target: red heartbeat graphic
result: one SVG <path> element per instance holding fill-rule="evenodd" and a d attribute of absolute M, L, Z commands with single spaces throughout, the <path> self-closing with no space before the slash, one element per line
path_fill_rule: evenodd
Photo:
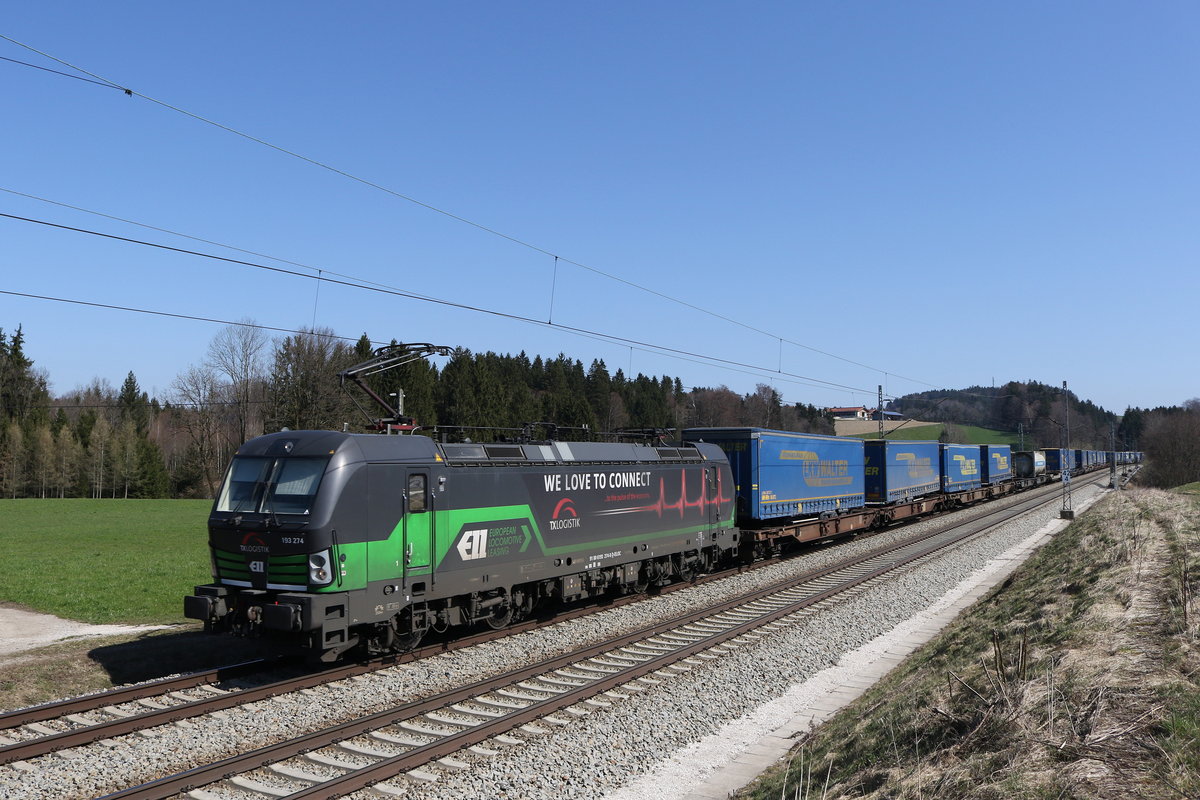
<path fill-rule="evenodd" d="M 722 474 L 718 469 L 717 476 L 717 496 L 712 498 L 707 497 L 707 482 L 701 479 L 700 496 L 693 502 L 687 498 L 686 478 L 687 470 L 681 470 L 681 486 L 679 498 L 673 502 L 668 502 L 666 498 L 665 485 L 665 480 L 660 477 L 660 496 L 655 503 L 631 509 L 637 511 L 653 511 L 661 518 L 665 512 L 678 511 L 680 518 L 684 517 L 688 509 L 697 509 L 702 516 L 705 508 L 714 505 L 719 507 L 723 503 L 730 503 L 733 499 L 725 496 Z"/>

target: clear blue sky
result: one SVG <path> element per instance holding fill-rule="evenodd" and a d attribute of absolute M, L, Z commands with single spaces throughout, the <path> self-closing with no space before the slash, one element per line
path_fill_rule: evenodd
<path fill-rule="evenodd" d="M 1196 368 L 1200 212 L 1200 6 L 1190 2 L 798 3 L 64 3 L 9 4 L 0 33 L 142 94 L 241 131 L 539 248 L 533 249 L 119 91 L 0 60 L 0 212 L 316 273 L 14 195 L 24 193 L 450 301 L 541 320 L 553 322 L 743 364 L 737 369 L 522 322 L 341 286 L 238 266 L 0 218 L 0 289 L 293 329 L 317 323 L 348 337 L 426 341 L 485 350 L 604 359 L 611 370 L 680 376 L 685 386 L 774 384 L 788 402 L 871 406 L 879 382 L 889 394 L 1027 379 L 1061 383 L 1111 410 L 1178 403 L 1200 394 Z M 61 393 L 101 376 L 118 387 L 129 370 L 160 399 L 180 371 L 201 361 L 220 325 L 104 310 L 0 294 L 0 328 L 24 327 L 28 353 Z M 0 56 L 71 73 L 71 69 L 0 39 Z M 550 252 L 703 309 L 710 315 L 561 261 Z"/>

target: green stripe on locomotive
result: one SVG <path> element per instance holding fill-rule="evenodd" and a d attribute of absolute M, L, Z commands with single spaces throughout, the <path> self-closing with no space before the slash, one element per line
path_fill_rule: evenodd
<path fill-rule="evenodd" d="M 347 556 L 342 583 L 317 591 L 344 591 L 365 588 L 366 581 L 387 581 L 426 576 L 447 569 L 462 569 L 466 561 L 458 556 L 464 530 L 476 529 L 489 531 L 487 544 L 483 546 L 491 563 L 499 564 L 541 557 L 566 557 L 580 555 L 593 551 L 695 536 L 710 531 L 715 523 L 708 522 L 663 529 L 651 533 L 641 532 L 557 544 L 549 542 L 529 504 L 433 511 L 435 536 L 433 566 L 423 565 L 405 568 L 405 519 L 398 520 L 387 540 L 339 545 L 339 551 Z M 493 536 L 492 530 L 506 527 L 513 527 L 520 543 L 503 541 L 514 537 Z M 731 507 L 717 526 L 732 527 L 733 511 Z M 369 544 L 369 554 L 364 560 L 362 553 L 363 544 Z M 365 579 L 360 565 L 365 562 L 367 566 Z"/>

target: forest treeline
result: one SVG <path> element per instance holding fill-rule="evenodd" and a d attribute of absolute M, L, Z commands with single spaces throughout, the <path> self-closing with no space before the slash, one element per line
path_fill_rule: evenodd
<path fill-rule="evenodd" d="M 9 335 L 0 328 L 0 497 L 212 497 L 233 452 L 247 438 L 284 428 L 362 431 L 384 412 L 353 386 L 343 390 L 337 373 L 372 356 L 373 345 L 365 334 L 354 344 L 320 328 L 273 339 L 249 321 L 223 328 L 210 343 L 204 360 L 177 375 L 164 397 L 149 397 L 130 371 L 118 389 L 102 378 L 66 393 L 51 393 L 49 376 L 28 358 L 22 328 Z M 384 397 L 403 392 L 404 410 L 425 432 L 438 437 L 483 440 L 517 437 L 528 423 L 554 423 L 563 439 L 598 438 L 611 431 L 680 429 L 699 426 L 749 426 L 832 434 L 833 423 L 823 410 L 808 404 L 784 404 L 776 391 L 764 383 L 745 396 L 724 388 L 684 388 L 679 378 L 610 372 L 604 361 L 582 362 L 562 354 L 549 358 L 456 350 L 441 368 L 421 359 L 367 379 L 373 390 Z M 1150 483 L 1165 487 L 1200 480 L 1200 399 L 1175 407 L 1127 409 L 1121 417 L 1055 387 L 1031 381 L 953 391 L 924 392 L 895 399 L 888 408 L 914 418 L 1025 433 L 1027 448 L 1062 446 L 1069 421 L 1071 447 L 1108 450 L 1111 430 L 1118 449 L 1145 450 L 1151 460 L 1144 474 Z"/>
<path fill-rule="evenodd" d="M 1139 441 L 1142 431 L 1137 409 L 1130 409 L 1121 417 L 1058 387 L 1032 381 L 1011 382 L 999 387 L 972 386 L 962 390 L 936 390 L 907 395 L 890 402 L 889 410 L 897 411 L 912 419 L 975 426 L 1013 433 L 1023 433 L 1028 447 L 1064 447 L 1069 424 L 1070 447 L 1109 450 L 1111 433 L 1115 433 L 1118 450 L 1133 450 L 1126 443 Z"/>
<path fill-rule="evenodd" d="M 382 411 L 354 386 L 341 387 L 337 373 L 372 356 L 373 346 L 366 334 L 353 344 L 322 328 L 273 339 L 248 322 L 223 328 L 210 343 L 205 359 L 177 375 L 165 397 L 148 397 L 131 371 L 117 390 L 104 378 L 63 394 L 50 392 L 50 377 L 26 355 L 26 342 L 20 326 L 11 336 L 0 329 L 0 497 L 212 497 L 235 448 L 251 437 L 285 428 L 363 431 Z M 457 348 L 441 369 L 423 359 L 368 378 L 371 388 L 383 397 L 403 391 L 405 415 L 414 417 L 422 432 L 441 437 L 483 440 L 518 436 L 529 422 L 560 425 L 562 438 L 600 438 L 607 431 L 680 429 L 691 426 L 750 426 L 833 434 L 832 420 L 814 405 L 784 404 L 774 388 L 761 383 L 752 394 L 740 395 L 725 387 L 684 389 L 679 378 L 625 374 L 596 359 L 589 366 L 561 354 L 552 358 L 477 353 Z"/>

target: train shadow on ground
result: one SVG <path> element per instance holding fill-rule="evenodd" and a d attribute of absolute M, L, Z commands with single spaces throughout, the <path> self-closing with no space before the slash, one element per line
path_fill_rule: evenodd
<path fill-rule="evenodd" d="M 275 655 L 268 641 L 253 639 L 239 639 L 231 637 L 215 637 L 197 630 L 169 631 L 148 631 L 131 640 L 117 644 L 97 647 L 88 652 L 88 656 L 109 674 L 114 685 L 152 680 L 168 676 L 225 666 Z"/>

